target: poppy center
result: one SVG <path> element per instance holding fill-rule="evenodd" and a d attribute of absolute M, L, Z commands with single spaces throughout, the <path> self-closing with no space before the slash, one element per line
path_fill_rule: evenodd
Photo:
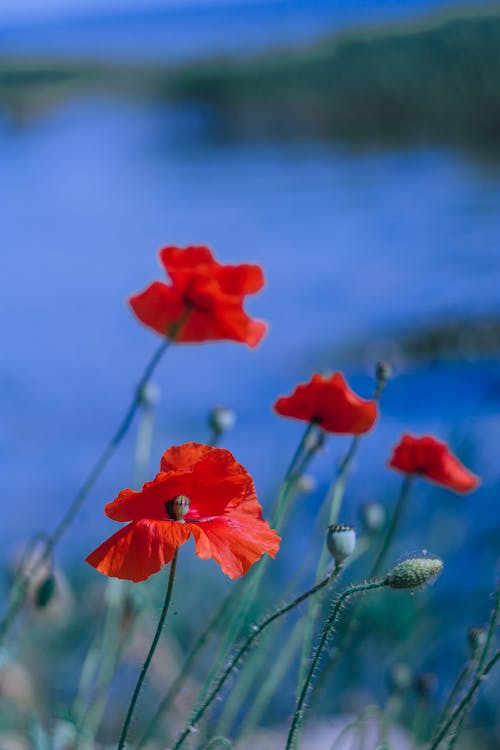
<path fill-rule="evenodd" d="M 190 506 L 190 498 L 185 495 L 179 495 L 165 503 L 165 509 L 170 518 L 180 523 L 185 523 L 184 518 L 188 511 Z"/>

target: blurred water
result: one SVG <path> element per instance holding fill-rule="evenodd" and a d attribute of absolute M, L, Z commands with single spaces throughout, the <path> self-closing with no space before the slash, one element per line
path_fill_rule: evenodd
<path fill-rule="evenodd" d="M 52 527 L 120 418 L 142 367 L 158 339 L 135 321 L 126 306 L 126 296 L 162 275 L 154 253 L 163 244 L 209 243 L 224 262 L 254 261 L 264 265 L 267 289 L 248 303 L 249 312 L 270 322 L 270 334 L 255 352 L 232 343 L 181 347 L 169 351 L 155 379 L 162 391 L 154 446 L 153 467 L 168 444 L 207 439 L 205 413 L 217 402 L 235 408 L 239 422 L 225 443 L 254 474 L 265 507 L 303 430 L 300 424 L 273 416 L 272 402 L 316 369 L 342 366 L 341 349 L 349 342 L 363 343 L 455 314 L 465 317 L 498 314 L 500 279 L 500 166 L 493 160 L 447 149 L 411 148 L 360 151 L 323 143 L 229 142 L 212 133 L 202 110 L 91 99 L 75 102 L 19 125 L 4 119 L 0 126 L 2 217 L 2 290 L 0 301 L 2 337 L 0 449 L 4 508 L 0 536 L 3 544 Z M 442 491 L 419 489 L 408 523 L 419 523 L 425 544 L 438 553 L 454 548 L 456 570 L 467 563 L 460 546 L 467 535 L 481 565 L 489 566 L 500 515 L 495 492 L 500 476 L 497 446 L 499 435 L 500 364 L 495 360 L 403 368 L 388 389 L 379 426 L 363 443 L 346 506 L 345 521 L 356 520 L 356 505 L 383 490 L 389 498 L 397 492 L 398 479 L 382 468 L 390 448 L 404 429 L 435 432 L 452 443 L 473 468 L 484 476 L 483 488 L 472 497 L 459 501 Z M 132 435 L 104 474 L 61 548 L 75 556 L 97 544 L 115 526 L 103 517 L 103 505 L 132 480 Z M 319 491 L 304 502 L 301 513 L 314 521 L 328 477 L 347 444 L 345 439 L 332 439 L 313 467 L 319 478 Z M 365 360 L 350 365 L 350 380 L 363 396 L 374 387 Z M 282 566 L 309 540 L 300 521 L 285 542 Z M 439 521 L 452 508 L 457 520 L 444 535 Z M 437 527 L 429 531 L 431 506 Z"/>

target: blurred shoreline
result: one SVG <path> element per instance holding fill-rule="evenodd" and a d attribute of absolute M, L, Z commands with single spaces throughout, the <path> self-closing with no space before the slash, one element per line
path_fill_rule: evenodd
<path fill-rule="evenodd" d="M 498 144 L 500 133 L 500 6 L 436 13 L 419 22 L 407 22 L 363 31 L 338 33 L 314 45 L 239 59 L 229 57 L 185 64 L 107 63 L 84 60 L 52 60 L 45 58 L 0 57 L 0 107 L 14 120 L 27 118 L 74 97 L 95 93 L 144 100 L 189 103 L 210 108 L 226 136 L 244 137 L 315 138 L 354 142 L 441 142 L 465 144 Z"/>

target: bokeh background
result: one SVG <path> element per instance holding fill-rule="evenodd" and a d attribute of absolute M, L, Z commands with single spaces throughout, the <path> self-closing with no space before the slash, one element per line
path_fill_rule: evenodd
<path fill-rule="evenodd" d="M 207 411 L 220 403 L 235 410 L 238 422 L 223 442 L 253 474 L 267 510 L 303 427 L 272 414 L 273 401 L 315 371 L 343 370 L 361 395 L 372 394 L 375 361 L 388 358 L 394 368 L 377 429 L 363 441 L 349 484 L 342 521 L 356 524 L 361 503 L 376 500 L 394 502 L 400 480 L 384 467 L 391 448 L 402 432 L 431 433 L 449 441 L 459 456 L 483 478 L 481 490 L 466 499 L 419 484 L 394 555 L 425 547 L 446 558 L 446 574 L 428 596 L 436 611 L 437 630 L 410 655 L 416 669 L 439 672 L 438 699 L 466 657 L 465 629 L 487 619 L 499 552 L 500 423 L 500 4 L 471 2 L 464 6 L 445 0 L 310 0 L 150 2 L 18 2 L 0 2 L 0 163 L 2 259 L 0 404 L 3 514 L 0 534 L 5 570 L 17 545 L 39 530 L 52 528 L 118 421 L 144 363 L 156 346 L 155 335 L 138 324 L 127 307 L 126 296 L 162 275 L 155 254 L 163 244 L 209 244 L 222 262 L 255 261 L 266 269 L 267 289 L 248 303 L 249 313 L 270 321 L 269 335 L 256 351 L 228 343 L 170 350 L 154 379 L 160 390 L 152 454 L 152 468 L 169 444 L 208 439 Z M 81 559 L 113 529 L 102 513 L 103 504 L 132 482 L 133 433 L 110 465 L 58 551 L 58 559 L 75 581 L 91 580 Z M 331 438 L 312 466 L 317 487 L 298 503 L 273 576 L 283 586 L 295 574 L 297 561 L 315 556 L 324 531 L 318 513 L 327 486 L 348 442 Z M 370 613 L 368 646 L 355 658 L 355 677 L 366 671 L 363 692 L 348 691 L 344 711 L 376 699 L 383 690 L 385 665 L 403 656 L 392 649 L 383 612 Z M 479 701 L 473 722 L 475 748 L 500 746 L 493 684 Z M 211 596 L 228 588 L 217 567 L 184 557 L 189 574 L 206 576 Z M 383 649 L 384 670 L 365 667 L 369 656 Z M 275 699 L 274 718 L 285 715 L 290 706 L 283 695 Z"/>

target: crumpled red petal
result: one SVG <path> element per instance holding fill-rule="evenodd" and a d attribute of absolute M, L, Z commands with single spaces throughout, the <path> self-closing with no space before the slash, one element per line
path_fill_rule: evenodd
<path fill-rule="evenodd" d="M 371 430 L 377 418 L 378 408 L 375 400 L 365 400 L 356 395 L 348 386 L 342 374 L 338 372 L 328 378 L 316 373 L 312 377 L 310 382 L 298 385 L 291 395 L 279 398 L 274 405 L 275 412 L 281 415 L 307 421 L 316 421 L 326 431 L 338 434 L 347 434 L 358 435 L 363 434 Z"/>
<path fill-rule="evenodd" d="M 138 582 L 146 579 L 172 560 L 178 547 L 186 542 L 191 533 L 189 526 L 172 521 L 158 521 L 150 519 L 144 519 L 130 523 L 122 528 L 103 543 L 87 557 L 86 561 L 104 575 Z"/>
<path fill-rule="evenodd" d="M 480 482 L 480 478 L 464 466 L 455 455 L 451 452 L 446 443 L 428 435 L 416 437 L 406 433 L 394 448 L 388 464 L 390 467 L 407 474 L 418 474 L 439 485 L 459 493 L 466 493 L 476 489 Z"/>
<path fill-rule="evenodd" d="M 204 559 L 213 558 L 220 564 L 222 571 L 232 579 L 237 578 L 245 574 L 251 566 L 265 553 L 274 558 L 279 549 L 280 537 L 263 520 L 233 517 L 219 517 L 207 522 L 196 524 L 190 524 L 196 543 L 196 553 L 199 558 Z"/>

